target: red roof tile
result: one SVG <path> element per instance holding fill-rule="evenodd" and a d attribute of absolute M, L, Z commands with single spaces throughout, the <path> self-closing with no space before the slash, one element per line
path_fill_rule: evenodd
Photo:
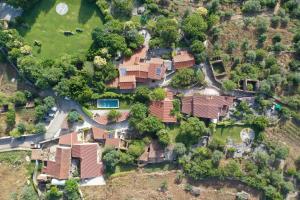
<path fill-rule="evenodd" d="M 149 110 L 150 110 L 150 114 L 157 117 L 161 120 L 166 123 L 172 122 L 176 122 L 177 121 L 175 116 L 171 115 L 171 111 L 173 110 L 173 93 L 171 92 L 167 92 L 167 95 L 165 99 L 161 101 L 153 101 L 151 102 Z"/>
<path fill-rule="evenodd" d="M 121 89 L 132 89 L 136 88 L 136 82 L 146 82 L 148 79 L 153 80 L 160 80 L 164 77 L 166 69 L 164 65 L 164 61 L 162 59 L 158 58 L 152 58 L 148 61 L 146 62 L 141 60 L 140 57 L 141 58 L 145 59 L 148 48 L 149 47 L 144 47 L 136 53 L 129 59 L 125 60 L 124 61 L 119 67 L 119 73 L 120 75 L 118 81 L 117 79 L 108 85 L 111 87 L 115 87 L 118 83 L 118 87 Z"/>
<path fill-rule="evenodd" d="M 175 69 L 178 69 L 191 67 L 195 65 L 195 60 L 194 56 L 186 51 L 180 51 L 178 54 L 173 57 L 173 61 Z"/>
<path fill-rule="evenodd" d="M 182 102 L 182 112 L 186 114 L 190 114 L 199 117 L 213 119 L 218 119 L 220 115 L 221 116 L 224 116 L 227 112 L 229 108 L 233 103 L 233 97 L 225 96 L 209 96 L 199 95 L 195 95 L 193 96 L 183 97 Z"/>
<path fill-rule="evenodd" d="M 114 80 L 107 84 L 108 87 L 113 88 L 118 88 L 119 84 L 119 78 L 118 77 L 114 79 Z"/>
<path fill-rule="evenodd" d="M 89 178 L 97 177 L 102 175 L 103 173 L 103 168 L 102 163 L 98 163 L 98 152 L 97 154 L 98 148 L 98 144 L 96 143 L 86 143 L 84 144 L 78 144 L 73 146 L 72 149 L 72 157 L 79 158 L 80 158 L 80 176 L 82 179 Z"/>
<path fill-rule="evenodd" d="M 163 79 L 165 74 L 166 68 L 164 65 L 164 61 L 162 59 L 158 58 L 151 58 L 149 62 L 148 78 L 154 80 L 159 80 Z"/>
<path fill-rule="evenodd" d="M 148 46 L 145 46 L 143 47 L 134 53 L 129 59 L 125 59 L 123 62 L 123 65 L 132 65 L 138 62 L 140 62 L 140 59 L 145 59 L 146 57 L 147 52 L 148 50 Z"/>
<path fill-rule="evenodd" d="M 59 137 L 59 144 L 62 145 L 71 145 L 75 144 L 80 143 L 78 139 L 77 132 L 73 132 L 71 133 L 70 133 L 63 135 Z"/>
<path fill-rule="evenodd" d="M 56 151 L 55 161 L 47 161 L 47 166 L 42 169 L 43 173 L 45 173 L 54 177 L 54 178 L 61 179 L 68 179 L 70 174 L 71 156 L 71 148 L 69 147 L 58 147 L 57 146 Z"/>
<path fill-rule="evenodd" d="M 105 142 L 105 147 L 107 148 L 111 147 L 109 148 L 123 149 L 127 149 L 127 143 L 126 141 L 119 138 L 107 138 Z"/>
<path fill-rule="evenodd" d="M 119 81 L 119 83 L 125 83 L 129 82 L 134 83 L 136 82 L 136 77 L 132 75 L 127 75 L 123 76 L 120 76 Z"/>
<path fill-rule="evenodd" d="M 132 75 L 127 75 L 125 76 L 120 76 L 119 79 L 119 88 L 122 89 L 135 89 L 136 87 L 136 77 Z"/>
<path fill-rule="evenodd" d="M 104 139 L 108 138 L 108 131 L 100 128 L 94 127 L 92 127 L 92 131 L 93 139 L 98 140 Z"/>
<path fill-rule="evenodd" d="M 119 138 L 107 138 L 105 142 L 105 147 L 107 147 L 120 148 L 121 144 L 121 139 Z"/>

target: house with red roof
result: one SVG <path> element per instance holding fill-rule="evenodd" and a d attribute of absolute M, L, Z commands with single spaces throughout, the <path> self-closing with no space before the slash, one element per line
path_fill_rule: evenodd
<path fill-rule="evenodd" d="M 107 138 L 105 141 L 105 146 L 103 147 L 108 148 L 113 148 L 119 150 L 127 150 L 128 148 L 128 142 L 126 140 L 119 138 Z"/>
<path fill-rule="evenodd" d="M 182 98 L 182 113 L 193 116 L 202 118 L 209 119 L 213 122 L 217 122 L 223 117 L 226 115 L 229 109 L 233 104 L 234 97 L 226 96 L 210 96 L 195 94 L 192 96 L 186 96 Z"/>
<path fill-rule="evenodd" d="M 144 83 L 150 81 L 162 80 L 165 76 L 166 68 L 164 64 L 164 60 L 157 58 L 151 58 L 150 60 L 146 60 L 146 54 L 149 48 L 145 46 L 134 54 L 129 59 L 125 59 L 122 64 L 119 65 L 119 76 L 113 81 L 109 84 L 109 87 L 118 88 L 124 90 L 131 90 L 136 88 L 136 83 Z"/>
<path fill-rule="evenodd" d="M 165 123 L 173 123 L 177 122 L 177 120 L 175 116 L 171 113 L 173 109 L 173 93 L 170 91 L 166 91 L 167 94 L 164 100 L 158 101 L 151 101 L 149 108 L 149 111 L 151 115 L 155 116 Z"/>
<path fill-rule="evenodd" d="M 136 87 L 136 77 L 133 75 L 123 75 L 125 76 L 120 76 L 118 79 L 118 81 L 117 86 L 120 88 L 118 89 L 127 90 L 135 89 Z"/>
<path fill-rule="evenodd" d="M 82 142 L 79 140 L 79 134 L 76 132 L 70 132 L 72 133 L 65 134 L 60 136 L 59 139 L 59 145 L 65 145 L 69 146 L 80 143 Z"/>
<path fill-rule="evenodd" d="M 195 60 L 194 56 L 186 51 L 179 51 L 173 58 L 173 65 L 176 70 L 180 69 L 193 67 L 195 64 Z"/>
<path fill-rule="evenodd" d="M 70 176 L 71 172 L 70 168 L 71 164 L 71 147 L 62 147 L 60 146 L 56 148 L 56 152 L 55 161 L 49 161 L 51 160 L 45 161 L 45 165 L 43 169 L 42 170 L 43 173 L 47 174 L 52 177 L 58 179 L 68 179 Z"/>
<path fill-rule="evenodd" d="M 105 141 L 109 136 L 109 132 L 107 130 L 95 127 L 92 127 L 91 130 L 93 140 L 97 141 L 102 142 L 104 143 Z"/>
<path fill-rule="evenodd" d="M 43 169 L 42 168 L 42 173 L 46 174 L 46 175 L 57 179 L 64 180 L 70 178 L 72 173 L 74 162 L 73 164 L 72 159 L 79 159 L 79 165 L 80 178 L 83 179 L 98 177 L 103 175 L 103 164 L 99 161 L 100 157 L 98 152 L 99 146 L 97 143 L 77 143 L 68 147 L 64 146 L 60 146 L 56 147 L 56 155 L 54 161 L 50 160 L 45 161 L 45 165 Z"/>
<path fill-rule="evenodd" d="M 80 144 L 77 144 L 72 146 L 72 158 L 78 158 L 80 161 L 80 178 L 82 179 L 91 178 L 95 177 L 102 176 L 103 172 L 103 165 L 99 161 L 98 151 L 98 147 L 99 147 L 97 143 L 84 143 Z"/>

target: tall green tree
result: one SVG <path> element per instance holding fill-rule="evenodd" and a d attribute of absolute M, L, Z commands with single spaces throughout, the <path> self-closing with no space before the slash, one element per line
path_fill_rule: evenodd
<path fill-rule="evenodd" d="M 179 130 L 179 133 L 176 139 L 178 141 L 183 143 L 188 146 L 192 145 L 197 143 L 201 136 L 207 135 L 209 131 L 208 129 L 205 125 L 204 122 L 200 121 L 198 118 L 194 117 L 191 117 L 186 121 L 181 122 Z"/>
<path fill-rule="evenodd" d="M 65 199 L 70 200 L 77 200 L 81 199 L 79 194 L 79 190 L 77 181 L 76 180 L 72 178 L 72 179 L 67 180 L 65 183 L 64 191 L 64 195 Z"/>
<path fill-rule="evenodd" d="M 204 34 L 208 27 L 207 23 L 206 22 L 203 18 L 200 13 L 196 12 L 191 14 L 184 19 L 182 23 L 182 28 L 185 34 L 185 35 L 188 39 L 204 41 L 205 39 L 205 34 Z"/>

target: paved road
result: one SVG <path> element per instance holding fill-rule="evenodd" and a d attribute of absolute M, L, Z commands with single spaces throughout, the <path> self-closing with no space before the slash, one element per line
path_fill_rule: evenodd
<path fill-rule="evenodd" d="M 215 80 L 214 75 L 212 69 L 209 65 L 209 63 L 205 63 L 207 62 L 203 63 L 203 67 L 202 70 L 205 76 L 205 81 L 207 82 L 208 86 L 212 86 L 220 89 L 222 86 L 220 82 L 216 81 L 216 78 Z"/>
<path fill-rule="evenodd" d="M 45 140 L 52 139 L 59 132 L 64 120 L 67 116 L 68 112 L 72 110 L 76 110 L 83 118 L 85 122 L 86 122 L 92 126 L 99 127 L 97 128 L 110 129 L 123 128 L 128 127 L 128 122 L 126 121 L 119 123 L 108 125 L 102 125 L 97 122 L 89 117 L 88 115 L 83 112 L 82 108 L 79 104 L 74 101 L 65 99 L 60 97 L 57 97 L 54 95 L 56 99 L 58 109 L 58 113 L 56 115 L 49 126 L 45 135 L 35 135 L 18 138 L 13 139 L 11 138 L 4 139 L 0 140 L 0 150 L 16 148 L 30 148 L 30 146 L 32 142 L 36 143 Z M 44 92 L 43 96 L 53 96 L 50 94 L 55 94 L 47 90 L 47 92 Z"/>
<path fill-rule="evenodd" d="M 33 136 L 29 136 L 17 138 L 13 138 L 1 139 L 0 142 L 0 150 L 2 150 L 18 148 L 30 149 L 31 143 L 34 142 L 38 142 L 44 140 L 46 140 L 45 139 L 44 135 L 31 135 Z"/>

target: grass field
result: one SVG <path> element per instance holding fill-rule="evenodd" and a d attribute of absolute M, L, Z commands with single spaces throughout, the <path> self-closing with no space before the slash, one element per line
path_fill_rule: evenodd
<path fill-rule="evenodd" d="M 26 26 L 20 26 L 19 31 L 20 33 L 31 46 L 36 39 L 42 43 L 41 51 L 39 53 L 38 47 L 34 47 L 34 54 L 42 58 L 53 58 L 58 57 L 66 53 L 69 54 L 78 54 L 86 52 L 91 44 L 92 43 L 91 32 L 94 28 L 102 26 L 102 22 L 100 13 L 95 4 L 90 4 L 85 0 L 63 0 L 67 4 L 69 9 L 67 15 L 61 16 L 56 13 L 56 5 L 62 1 L 59 0 L 43 0 L 27 13 L 24 13 L 22 17 L 25 21 Z M 75 35 L 67 36 L 64 35 L 63 31 L 71 31 L 75 33 Z M 76 33 L 76 28 L 80 28 L 84 30 L 82 33 Z"/>
<path fill-rule="evenodd" d="M 224 140 L 226 143 L 226 140 L 230 138 L 231 139 L 235 142 L 238 143 L 242 142 L 240 137 L 240 133 L 242 129 L 246 128 L 248 127 L 242 126 L 229 126 L 227 127 L 219 126 L 216 128 L 216 132 L 213 134 L 213 138 L 216 138 Z"/>

